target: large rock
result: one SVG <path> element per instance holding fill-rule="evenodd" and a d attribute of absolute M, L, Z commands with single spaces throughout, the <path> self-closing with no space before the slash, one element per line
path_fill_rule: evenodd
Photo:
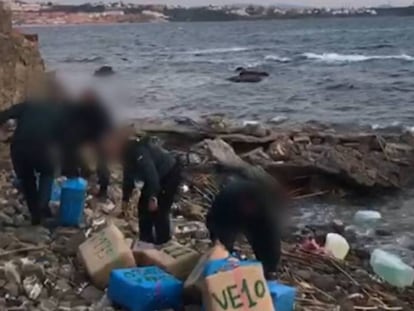
<path fill-rule="evenodd" d="M 2 7 L 0 7 L 0 109 L 4 108 L 20 101 L 26 96 L 30 89 L 32 91 L 39 89 L 43 80 L 44 64 L 36 45 L 23 37 L 23 35 L 11 30 L 11 23 L 10 12 Z"/>
<path fill-rule="evenodd" d="M 6 9 L 5 6 L 6 6 L 1 0 L 0 3 L 0 33 L 10 33 L 12 28 L 11 17 L 11 15 L 10 10 Z"/>

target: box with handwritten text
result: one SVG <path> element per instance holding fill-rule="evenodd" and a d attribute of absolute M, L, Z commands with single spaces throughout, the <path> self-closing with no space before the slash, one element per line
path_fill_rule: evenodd
<path fill-rule="evenodd" d="M 81 261 L 84 265 L 91 280 L 96 287 L 103 289 L 107 286 L 109 280 L 110 274 L 113 269 L 135 267 L 135 261 L 129 245 L 127 244 L 123 235 L 115 225 L 111 225 L 97 233 L 80 245 L 78 255 Z"/>
<path fill-rule="evenodd" d="M 206 276 L 203 283 L 202 299 L 206 311 L 242 311 L 246 310 L 253 311 L 275 311 L 267 284 L 264 275 L 262 266 L 259 262 L 228 260 L 223 260 L 211 261 L 211 267 L 207 266 L 204 271 Z"/>

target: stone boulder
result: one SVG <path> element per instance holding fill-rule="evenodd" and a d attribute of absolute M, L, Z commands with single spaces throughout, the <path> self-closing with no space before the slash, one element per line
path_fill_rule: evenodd
<path fill-rule="evenodd" d="M 6 5 L 1 1 L 0 2 L 0 34 L 9 33 L 10 33 L 12 29 L 11 16 L 10 10 L 6 9 Z"/>
<path fill-rule="evenodd" d="M 16 32 L 11 30 L 11 23 L 10 12 L 2 6 L 0 9 L 0 110 L 8 106 L 23 100 L 29 91 L 33 91 L 39 89 L 44 78 L 44 64 L 37 47 L 36 43 L 31 42 L 22 35 Z"/>

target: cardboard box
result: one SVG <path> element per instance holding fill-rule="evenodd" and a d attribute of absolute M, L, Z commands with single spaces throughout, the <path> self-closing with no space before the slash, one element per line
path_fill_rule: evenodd
<path fill-rule="evenodd" d="M 146 266 L 144 263 L 145 260 L 144 251 L 148 250 L 155 249 L 155 245 L 154 244 L 141 241 L 137 238 L 132 244 L 131 248 L 135 259 L 135 262 L 140 266 Z"/>
<path fill-rule="evenodd" d="M 202 298 L 206 311 L 221 311 L 238 310 L 242 311 L 246 310 L 253 311 L 275 311 L 269 289 L 265 279 L 261 264 L 257 263 L 240 262 L 239 265 L 232 269 L 224 271 L 220 271 L 205 278 L 203 284 L 203 289 Z"/>
<path fill-rule="evenodd" d="M 211 260 L 228 258 L 230 254 L 222 245 L 216 245 L 203 254 L 193 270 L 186 280 L 184 284 L 184 291 L 185 297 L 189 302 L 194 303 L 201 303 L 201 295 L 204 276 L 203 273 L 205 267 L 207 263 Z"/>
<path fill-rule="evenodd" d="M 79 258 L 84 265 L 90 278 L 95 286 L 101 289 L 105 289 L 108 283 L 111 271 L 115 269 L 136 267 L 136 264 L 131 249 L 127 244 L 123 235 L 119 229 L 114 225 L 110 225 L 96 234 L 79 246 Z"/>
<path fill-rule="evenodd" d="M 176 242 L 170 242 L 159 249 L 143 249 L 142 252 L 138 252 L 136 255 L 139 260 L 138 264 L 142 266 L 149 266 L 154 265 L 159 267 L 181 280 L 185 280 L 192 271 L 200 257 L 200 254 L 194 250 L 184 246 Z"/>

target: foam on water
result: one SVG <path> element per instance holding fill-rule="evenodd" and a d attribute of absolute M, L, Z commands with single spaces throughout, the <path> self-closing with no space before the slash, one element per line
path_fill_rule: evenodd
<path fill-rule="evenodd" d="M 271 54 L 273 55 L 269 55 L 265 56 L 265 60 L 268 61 L 280 62 L 285 63 L 290 62 L 292 59 L 288 57 L 280 57 L 282 56 Z"/>
<path fill-rule="evenodd" d="M 308 59 L 321 61 L 328 63 L 339 63 L 360 62 L 374 60 L 395 60 L 414 61 L 414 57 L 406 54 L 392 55 L 373 55 L 351 54 L 325 53 L 320 54 L 314 53 L 304 53 L 303 56 Z"/>
<path fill-rule="evenodd" d="M 229 47 L 227 48 L 219 48 L 203 49 L 193 50 L 184 52 L 183 54 L 206 55 L 213 54 L 222 54 L 229 53 L 242 52 L 252 50 L 252 48 L 244 47 Z"/>

